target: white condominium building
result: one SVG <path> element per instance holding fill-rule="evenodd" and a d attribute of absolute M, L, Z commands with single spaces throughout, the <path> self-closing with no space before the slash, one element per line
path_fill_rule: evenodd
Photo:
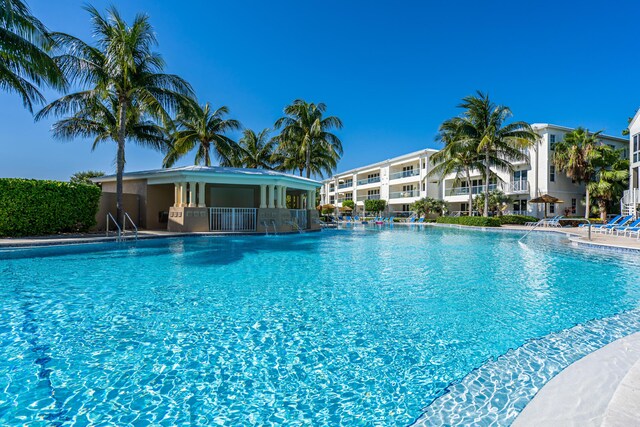
<path fill-rule="evenodd" d="M 550 124 L 535 123 L 531 125 L 534 130 L 540 137 L 535 145 L 527 152 L 530 161 L 515 163 L 513 173 L 496 172 L 500 179 L 490 183 L 489 190 L 500 189 L 512 200 L 510 206 L 506 206 L 505 213 L 539 216 L 544 215 L 544 205 L 532 204 L 528 200 L 544 194 L 548 194 L 562 200 L 562 203 L 548 206 L 548 214 L 555 214 L 583 216 L 586 208 L 582 202 L 586 194 L 585 185 L 572 181 L 563 171 L 557 170 L 553 162 L 553 155 L 555 144 L 563 139 L 565 134 L 574 130 L 571 128 Z M 460 182 L 458 186 L 454 186 L 455 176 L 445 176 L 444 180 L 443 191 L 441 198 L 448 203 L 451 211 L 468 211 L 468 198 L 469 190 L 465 182 Z M 626 157 L 628 143 L 626 139 L 613 136 L 601 135 L 600 141 L 617 149 L 624 149 Z M 484 191 L 484 177 L 480 171 L 473 171 L 472 176 L 471 194 L 478 194 Z"/>
<path fill-rule="evenodd" d="M 455 175 L 427 177 L 431 167 L 430 158 L 437 150 L 428 149 L 338 174 L 324 181 L 321 190 L 323 204 L 333 204 L 340 208 L 342 200 L 351 199 L 357 201 L 358 212 L 362 211 L 363 200 L 370 198 L 379 198 L 387 201 L 390 214 L 409 213 L 411 203 L 426 196 L 446 201 L 451 212 L 468 212 L 469 193 L 476 195 L 484 191 L 484 177 L 480 171 L 472 171 L 470 189 L 464 179 L 456 180 Z M 529 200 L 543 194 L 550 194 L 564 202 L 549 206 L 548 214 L 584 215 L 585 207 L 582 202 L 585 195 L 585 185 L 574 182 L 561 171 L 557 171 L 552 161 L 555 144 L 563 139 L 565 134 L 574 129 L 550 124 L 532 124 L 533 128 L 540 137 L 535 146 L 528 150 L 529 161 L 516 163 L 512 173 L 497 172 L 499 179 L 489 183 L 490 190 L 500 189 L 512 200 L 503 213 L 523 214 L 537 216 L 543 216 L 543 205 L 530 204 Z M 623 138 L 601 135 L 601 141 L 615 148 L 627 150 L 629 142 Z"/>
<path fill-rule="evenodd" d="M 640 203 L 640 109 L 629 124 L 629 149 L 630 167 L 629 190 L 625 192 L 621 204 L 621 210 L 623 214 L 630 214 L 637 217 L 639 213 L 638 210 Z"/>
<path fill-rule="evenodd" d="M 321 189 L 321 204 L 332 204 L 340 208 L 344 200 L 353 200 L 356 206 L 356 212 L 362 212 L 364 208 L 364 200 L 369 199 L 382 199 L 387 201 L 388 211 L 398 216 L 410 214 L 410 205 L 419 199 L 428 196 L 438 198 L 440 182 L 437 177 L 431 178 L 427 176 L 431 169 L 430 158 L 438 150 L 426 149 L 337 174 L 323 182 Z"/>

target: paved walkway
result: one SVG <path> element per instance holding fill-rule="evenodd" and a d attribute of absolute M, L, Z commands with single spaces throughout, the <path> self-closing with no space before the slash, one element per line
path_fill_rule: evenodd
<path fill-rule="evenodd" d="M 622 427 L 640 426 L 640 333 L 635 333 L 612 343 L 592 353 L 569 366 L 545 385 L 525 408 L 513 424 L 514 427 L 597 426 Z"/>

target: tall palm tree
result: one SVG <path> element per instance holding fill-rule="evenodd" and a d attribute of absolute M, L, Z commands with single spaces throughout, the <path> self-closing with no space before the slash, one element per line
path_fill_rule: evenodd
<path fill-rule="evenodd" d="M 587 188 L 591 196 L 597 201 L 600 215 L 602 220 L 606 220 L 607 212 L 607 206 L 612 202 L 620 199 L 624 191 L 628 188 L 629 168 L 629 160 L 623 158 L 621 154 L 621 150 L 616 150 L 604 144 L 595 148 L 600 153 L 595 162 L 595 170 L 593 178 L 587 184 Z"/>
<path fill-rule="evenodd" d="M 170 122 L 170 113 L 186 103 L 188 98 L 194 96 L 191 86 L 178 76 L 163 73 L 165 63 L 160 56 L 152 50 L 157 44 L 156 37 L 147 15 L 137 15 L 131 25 L 127 24 L 114 7 L 108 9 L 106 16 L 102 16 L 94 7 L 86 6 L 91 18 L 96 45 L 90 45 L 77 38 L 64 34 L 56 34 L 56 41 L 67 51 L 55 59 L 69 80 L 81 88 L 78 92 L 68 94 L 48 105 L 36 115 L 36 119 L 52 116 L 67 116 L 54 125 L 54 135 L 61 138 L 94 137 L 94 145 L 104 141 L 114 141 L 117 145 L 116 166 L 117 220 L 122 224 L 124 220 L 123 199 L 123 175 L 125 164 L 125 143 L 133 142 L 159 149 L 165 146 L 164 134 L 159 124 Z"/>
<path fill-rule="evenodd" d="M 251 129 L 244 130 L 242 138 L 238 141 L 239 149 L 239 157 L 237 162 L 239 166 L 247 168 L 257 168 L 272 169 L 274 165 L 274 153 L 276 145 L 276 140 L 269 137 L 270 129 L 266 128 L 257 134 Z"/>
<path fill-rule="evenodd" d="M 22 0 L 0 0 L 0 87 L 6 91 L 17 93 L 20 97 L 25 107 L 31 112 L 34 104 L 44 103 L 44 97 L 37 86 L 47 85 L 58 90 L 63 90 L 66 86 L 66 82 L 58 65 L 49 55 L 54 44 L 54 40 L 41 22 L 32 15 L 27 5 Z"/>
<path fill-rule="evenodd" d="M 334 129 L 341 129 L 343 125 L 341 120 L 335 116 L 323 117 L 327 107 L 324 103 L 314 104 L 298 99 L 284 109 L 285 116 L 277 120 L 275 124 L 276 129 L 283 128 L 278 138 L 280 151 L 286 154 L 287 158 L 295 158 L 298 164 L 294 169 L 305 170 L 307 178 L 318 171 L 323 170 L 331 163 L 337 163 L 342 154 L 342 144 L 339 138 L 330 131 Z M 316 158 L 320 163 L 313 165 L 314 153 Z M 327 161 L 327 157 L 332 157 L 333 161 Z"/>
<path fill-rule="evenodd" d="M 427 176 L 444 176 L 455 173 L 454 186 L 464 179 L 469 190 L 468 213 L 470 217 L 473 212 L 473 195 L 471 183 L 471 170 L 482 170 L 483 164 L 472 141 L 465 139 L 461 133 L 461 127 L 459 118 L 453 118 L 442 123 L 439 130 L 439 133 L 436 139 L 444 144 L 444 148 L 433 155 L 430 161 L 434 165 Z"/>
<path fill-rule="evenodd" d="M 241 125 L 237 120 L 224 118 L 229 112 L 228 107 L 222 106 L 214 111 L 209 103 L 202 105 L 192 102 L 184 108 L 177 116 L 174 124 L 177 129 L 172 136 L 172 144 L 163 162 L 163 167 L 172 167 L 177 160 L 197 147 L 194 163 L 211 167 L 211 156 L 215 156 L 223 166 L 232 166 L 239 150 L 237 143 L 224 134 L 228 132 L 240 129 Z"/>
<path fill-rule="evenodd" d="M 476 95 L 464 97 L 459 107 L 465 109 L 464 113 L 459 119 L 460 133 L 465 144 L 476 147 L 477 152 L 482 156 L 485 184 L 483 216 L 488 216 L 490 191 L 489 186 L 492 170 L 512 172 L 513 168 L 512 163 L 519 161 L 528 161 L 528 156 L 525 151 L 536 143 L 537 136 L 529 124 L 522 121 L 505 124 L 506 120 L 513 116 L 509 107 L 493 104 L 488 95 L 478 91 Z"/>
<path fill-rule="evenodd" d="M 583 127 L 578 127 L 564 136 L 564 139 L 556 144 L 553 156 L 553 162 L 558 169 L 564 171 L 569 178 L 581 184 L 590 182 L 594 174 L 596 165 L 602 154 L 597 148 L 600 144 L 599 137 L 602 131 L 592 133 Z M 590 213 L 590 189 L 587 185 L 585 199 L 586 205 L 585 218 L 588 218 Z"/>

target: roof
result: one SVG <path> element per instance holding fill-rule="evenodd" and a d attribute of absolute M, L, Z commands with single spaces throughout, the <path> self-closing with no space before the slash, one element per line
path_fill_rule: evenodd
<path fill-rule="evenodd" d="M 547 123 L 535 123 L 531 124 L 531 128 L 546 128 L 544 127 L 552 128 L 568 132 L 575 130 L 574 128 L 558 125 Z M 600 134 L 600 137 L 617 140 L 620 142 L 628 143 L 628 139 L 626 138 L 604 134 Z"/>
<path fill-rule="evenodd" d="M 318 181 L 281 172 L 266 169 L 236 168 L 216 166 L 188 166 L 129 172 L 123 174 L 123 179 L 127 180 L 136 179 L 158 179 L 167 178 L 174 175 L 196 175 L 200 174 L 212 177 L 222 177 L 231 178 L 236 177 L 241 179 L 266 177 L 279 178 L 288 181 L 296 181 L 302 184 L 317 186 L 322 185 Z M 91 179 L 97 183 L 112 181 L 116 180 L 116 175 L 114 174 Z"/>
<path fill-rule="evenodd" d="M 395 161 L 401 160 L 405 158 L 409 158 L 429 153 L 434 153 L 440 151 L 437 149 L 428 148 L 419 150 L 377 162 L 359 167 L 337 173 L 333 174 L 333 176 L 324 180 L 324 182 L 331 181 L 337 177 L 346 174 L 370 168 L 374 168 L 379 165 L 381 165 Z"/>

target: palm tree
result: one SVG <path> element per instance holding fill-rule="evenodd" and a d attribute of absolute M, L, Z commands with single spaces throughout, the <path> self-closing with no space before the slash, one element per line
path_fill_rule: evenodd
<path fill-rule="evenodd" d="M 327 107 L 324 103 L 314 104 L 298 99 L 284 109 L 285 116 L 277 120 L 275 124 L 276 129 L 283 128 L 278 138 L 280 151 L 288 158 L 295 158 L 296 165 L 289 169 L 298 169 L 302 174 L 302 170 L 306 170 L 306 177 L 310 178 L 311 174 L 326 170 L 326 167 L 337 163 L 342 154 L 342 144 L 339 138 L 329 131 L 333 129 L 341 129 L 343 125 L 341 120 L 335 116 L 323 117 Z"/>
<path fill-rule="evenodd" d="M 601 145 L 595 148 L 600 154 L 594 163 L 596 164 L 594 176 L 591 181 L 587 183 L 587 188 L 591 196 L 597 201 L 600 215 L 602 220 L 606 220 L 607 212 L 607 206 L 615 200 L 619 200 L 623 193 L 628 188 L 629 168 L 629 160 L 623 158 L 621 154 L 621 150 L 616 150 L 606 145 Z"/>
<path fill-rule="evenodd" d="M 558 169 L 564 171 L 568 177 L 581 184 L 590 182 L 594 174 L 597 161 L 602 153 L 596 148 L 600 145 L 599 136 L 602 131 L 591 133 L 585 128 L 579 127 L 565 135 L 562 141 L 556 143 L 553 158 L 553 162 Z M 587 185 L 585 198 L 586 204 L 585 218 L 588 218 L 590 213 L 590 189 Z"/>
<path fill-rule="evenodd" d="M 252 130 L 248 129 L 243 132 L 243 136 L 239 141 L 239 157 L 237 161 L 238 166 L 248 168 L 256 168 L 273 169 L 274 152 L 276 145 L 276 140 L 269 137 L 270 129 L 264 129 L 257 134 Z"/>
<path fill-rule="evenodd" d="M 468 214 L 471 216 L 473 212 L 473 195 L 471 183 L 471 170 L 482 170 L 483 164 L 472 141 L 469 141 L 462 136 L 460 122 L 459 118 L 453 118 L 442 123 L 439 130 L 439 133 L 436 139 L 444 143 L 444 148 L 433 155 L 430 161 L 434 165 L 427 176 L 445 176 L 451 174 L 455 174 L 454 185 L 458 185 L 464 179 L 469 190 Z"/>
<path fill-rule="evenodd" d="M 37 86 L 47 85 L 58 90 L 63 90 L 66 86 L 66 82 L 58 65 L 49 55 L 54 44 L 54 40 L 41 22 L 32 16 L 27 5 L 22 0 L 0 0 L 0 87 L 7 91 L 16 93 L 20 96 L 25 107 L 32 113 L 34 104 L 43 103 L 44 98 Z"/>
<path fill-rule="evenodd" d="M 170 122 L 170 113 L 186 103 L 187 97 L 193 97 L 191 86 L 178 76 L 163 73 L 164 62 L 159 55 L 152 50 L 157 44 L 156 36 L 146 15 L 137 15 L 131 25 L 127 24 L 114 7 L 108 9 L 107 16 L 102 16 L 94 7 L 86 6 L 91 18 L 96 45 L 90 45 L 77 38 L 64 34 L 56 34 L 56 41 L 67 51 L 55 60 L 73 83 L 81 88 L 78 92 L 68 94 L 48 105 L 36 115 L 36 120 L 50 116 L 67 116 L 53 125 L 54 136 L 68 139 L 76 137 L 94 137 L 94 146 L 104 141 L 114 141 L 117 145 L 116 165 L 117 221 L 123 224 L 124 214 L 122 200 L 126 142 L 133 142 L 158 149 L 164 148 L 166 144 L 164 133 L 159 125 Z"/>
<path fill-rule="evenodd" d="M 197 147 L 194 163 L 210 166 L 212 154 L 218 159 L 220 164 L 224 166 L 233 166 L 234 160 L 239 151 L 237 143 L 225 135 L 227 132 L 240 129 L 241 125 L 237 120 L 224 118 L 229 112 L 228 107 L 223 106 L 213 111 L 209 103 L 202 105 L 192 102 L 184 108 L 177 116 L 173 124 L 177 129 L 172 135 L 172 144 L 163 162 L 163 167 L 172 167 L 176 161 Z"/>
<path fill-rule="evenodd" d="M 483 162 L 485 184 L 483 216 L 488 216 L 489 204 L 489 189 L 491 170 L 506 171 L 512 172 L 513 168 L 512 163 L 519 161 L 528 161 L 528 156 L 525 151 L 536 143 L 537 136 L 528 123 L 521 121 L 505 124 L 506 120 L 513 115 L 509 107 L 493 104 L 488 95 L 478 91 L 476 95 L 465 97 L 459 107 L 466 109 L 459 119 L 460 132 L 462 141 L 468 146 L 475 146 L 478 154 L 480 154 Z"/>

